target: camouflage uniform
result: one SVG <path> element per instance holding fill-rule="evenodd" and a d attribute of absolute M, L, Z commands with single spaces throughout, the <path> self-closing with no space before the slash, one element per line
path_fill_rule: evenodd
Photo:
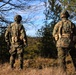
<path fill-rule="evenodd" d="M 53 30 L 53 37 L 55 38 L 57 50 L 58 52 L 58 63 L 63 70 L 66 70 L 66 63 L 65 59 L 69 51 L 73 48 L 74 50 L 73 46 L 74 48 L 73 37 L 76 33 L 75 30 L 75 26 L 69 19 L 68 21 L 69 13 L 66 11 L 62 11 L 60 15 L 62 19 L 62 20 L 58 22 L 55 26 Z"/>
<path fill-rule="evenodd" d="M 14 19 L 16 21 L 10 24 L 12 25 L 9 25 L 5 33 L 5 40 L 10 47 L 9 54 L 10 52 L 10 64 L 12 69 L 14 66 L 16 55 L 17 53 L 18 55 L 18 56 L 21 70 L 23 67 L 23 51 L 24 51 L 23 47 L 26 46 L 27 42 L 27 39 L 24 27 L 23 26 L 20 22 L 21 22 L 22 18 L 20 15 L 16 15 Z"/>

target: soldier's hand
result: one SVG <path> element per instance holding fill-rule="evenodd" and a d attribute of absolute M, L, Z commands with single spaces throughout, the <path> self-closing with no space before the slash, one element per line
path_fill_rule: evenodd
<path fill-rule="evenodd" d="M 24 46 L 27 47 L 29 45 L 25 42 L 24 41 Z"/>
<path fill-rule="evenodd" d="M 26 42 L 24 42 L 25 47 L 26 46 Z"/>
<path fill-rule="evenodd" d="M 55 40 L 56 42 L 59 38 L 58 35 L 55 35 Z"/>

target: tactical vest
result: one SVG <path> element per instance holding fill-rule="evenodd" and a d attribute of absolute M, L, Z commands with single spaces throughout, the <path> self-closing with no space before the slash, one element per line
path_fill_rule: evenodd
<path fill-rule="evenodd" d="M 62 21 L 60 22 L 59 33 L 58 32 L 59 38 L 57 42 L 57 47 L 60 47 L 67 48 L 72 46 L 71 42 L 72 44 L 72 37 L 73 39 L 72 33 L 73 35 L 72 23 L 68 20 L 64 21 L 65 22 Z"/>

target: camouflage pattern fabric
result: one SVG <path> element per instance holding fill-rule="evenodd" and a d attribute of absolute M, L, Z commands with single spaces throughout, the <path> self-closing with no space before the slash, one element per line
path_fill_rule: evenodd
<path fill-rule="evenodd" d="M 66 60 L 65 60 L 68 53 L 68 49 L 67 48 L 63 48 L 59 47 L 57 48 L 58 52 L 58 63 L 59 67 L 65 71 L 66 71 Z"/>
<path fill-rule="evenodd" d="M 56 42 L 56 46 L 59 47 L 64 47 L 64 48 L 68 47 L 72 47 L 73 45 L 73 36 L 76 32 L 75 31 L 75 25 L 71 22 L 68 20 L 63 20 L 65 21 L 61 21 L 56 24 L 53 31 L 53 37 L 55 38 Z M 71 44 L 72 42 L 72 46 Z"/>
<path fill-rule="evenodd" d="M 20 22 L 22 18 L 20 17 L 22 16 L 18 15 L 15 17 L 15 22 L 11 23 L 12 24 L 8 26 L 5 33 L 5 40 L 7 43 L 11 43 L 9 44 L 10 48 L 9 52 L 10 54 L 10 60 L 11 68 L 13 68 L 15 61 L 17 53 L 20 61 L 20 66 L 22 69 L 23 65 L 23 54 L 24 48 L 23 50 L 24 46 L 28 45 L 27 44 L 27 39 L 25 30 L 23 26 Z"/>
<path fill-rule="evenodd" d="M 14 48 L 15 50 L 11 52 L 10 60 L 10 64 L 13 69 L 14 62 L 15 64 L 16 55 L 17 53 L 19 60 L 19 65 L 20 63 L 19 68 L 21 68 L 22 70 L 23 66 L 23 48 Z"/>
<path fill-rule="evenodd" d="M 60 67 L 63 68 L 64 72 L 66 69 L 66 63 L 65 59 L 69 51 L 72 51 L 70 50 L 74 49 L 74 40 L 73 39 L 76 34 L 76 30 L 75 32 L 76 28 L 75 25 L 69 20 L 68 19 L 69 15 L 70 16 L 67 11 L 63 11 L 65 12 L 62 12 L 60 16 L 62 20 L 57 23 L 54 27 L 53 32 L 53 37 L 55 38 L 57 50 L 58 52 L 58 62 Z"/>
<path fill-rule="evenodd" d="M 25 45 L 25 47 L 27 43 L 27 39 L 25 31 L 23 25 L 15 23 L 13 23 L 9 26 L 8 27 L 6 31 L 5 36 L 5 38 L 6 42 L 10 42 L 11 46 L 12 47 L 16 47 Z"/>

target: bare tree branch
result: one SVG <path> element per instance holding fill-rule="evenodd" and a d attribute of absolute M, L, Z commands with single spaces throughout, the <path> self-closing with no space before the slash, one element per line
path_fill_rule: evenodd
<path fill-rule="evenodd" d="M 8 4 L 11 0 L 6 1 L 8 2 L 1 1 L 4 3 L 6 4 L 1 5 L 0 8 Z"/>

